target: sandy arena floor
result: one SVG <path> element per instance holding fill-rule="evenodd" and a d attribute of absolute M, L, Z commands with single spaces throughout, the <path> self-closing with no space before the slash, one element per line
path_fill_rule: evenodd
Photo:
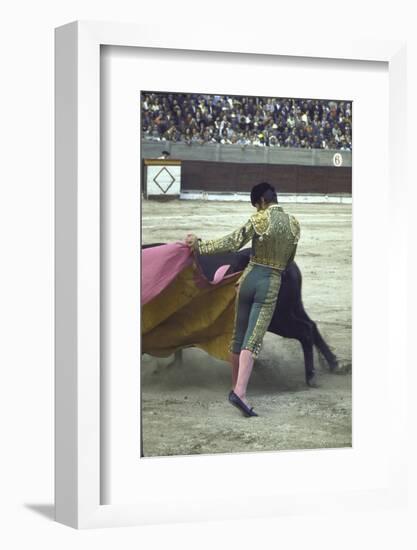
<path fill-rule="evenodd" d="M 198 349 L 184 350 L 182 365 L 170 365 L 172 358 L 158 359 L 144 354 L 141 367 L 142 396 L 143 450 L 145 456 L 158 456 L 344 447 L 351 445 L 351 204 L 283 204 L 284 209 L 299 218 L 302 232 L 296 259 L 303 275 L 303 300 L 307 314 L 316 321 L 321 334 L 339 358 L 341 367 L 337 374 L 330 374 L 323 360 L 315 354 L 319 388 L 307 388 L 304 378 L 304 362 L 301 346 L 297 341 L 286 339 L 267 333 L 248 388 L 248 399 L 260 416 L 247 419 L 228 403 L 227 395 L 230 390 L 230 368 L 228 364 L 212 358 Z M 188 231 L 204 238 L 217 238 L 241 226 L 254 211 L 248 202 L 176 201 L 164 203 L 144 200 L 142 216 L 142 243 L 165 242 L 183 239 Z"/>

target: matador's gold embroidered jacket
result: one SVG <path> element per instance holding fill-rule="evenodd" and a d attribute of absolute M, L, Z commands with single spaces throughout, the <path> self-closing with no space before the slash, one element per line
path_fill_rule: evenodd
<path fill-rule="evenodd" d="M 198 241 L 197 249 L 200 254 L 214 254 L 224 252 L 237 251 L 252 239 L 252 254 L 249 262 L 268 266 L 282 271 L 294 257 L 300 235 L 300 226 L 298 220 L 292 215 L 285 213 L 282 208 L 274 204 L 265 209 L 260 211 L 250 217 L 246 224 L 227 236 L 214 240 Z"/>

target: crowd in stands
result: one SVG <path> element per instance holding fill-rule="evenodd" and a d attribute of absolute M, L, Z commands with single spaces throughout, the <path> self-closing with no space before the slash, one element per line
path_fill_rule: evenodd
<path fill-rule="evenodd" d="M 141 97 L 142 117 L 142 138 L 149 141 L 163 141 L 204 144 L 213 143 L 247 145 L 312 149 L 329 149 L 352 150 L 352 102 L 344 101 L 237 96 L 144 92 Z"/>

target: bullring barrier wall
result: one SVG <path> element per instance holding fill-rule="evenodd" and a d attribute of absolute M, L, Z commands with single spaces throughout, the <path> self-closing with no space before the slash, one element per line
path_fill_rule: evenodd
<path fill-rule="evenodd" d="M 348 167 L 352 166 L 352 155 L 351 151 L 313 149 L 302 149 L 254 146 L 227 145 L 206 143 L 201 145 L 196 142 L 190 145 L 163 141 L 155 142 L 142 141 L 141 150 L 142 159 L 154 159 L 160 156 L 163 150 L 169 151 L 171 159 L 198 161 L 225 162 L 272 164 L 291 164 L 309 166 L 334 166 L 335 154 L 338 166 Z"/>
<path fill-rule="evenodd" d="M 275 185 L 279 193 L 291 195 L 323 195 L 352 196 L 352 155 L 350 151 L 321 150 L 308 150 L 262 147 L 248 146 L 244 148 L 232 145 L 206 144 L 202 145 L 196 144 L 191 145 L 163 142 L 152 143 L 142 142 L 141 150 L 143 159 L 154 159 L 161 155 L 162 150 L 170 151 L 170 160 L 181 159 L 181 190 L 185 193 L 195 191 L 209 193 L 248 193 L 255 183 L 267 181 Z M 336 154 L 338 159 L 336 165 L 334 159 Z"/>

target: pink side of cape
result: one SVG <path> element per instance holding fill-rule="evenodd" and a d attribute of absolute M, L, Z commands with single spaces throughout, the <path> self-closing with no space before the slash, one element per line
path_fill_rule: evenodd
<path fill-rule="evenodd" d="M 189 248 L 185 243 L 179 242 L 175 242 L 164 245 L 148 248 L 142 250 L 142 305 L 146 304 L 154 298 L 170 284 L 182 270 L 192 264 L 192 254 Z"/>
<path fill-rule="evenodd" d="M 192 264 L 193 260 L 192 254 L 188 246 L 182 242 L 175 242 L 155 247 L 147 248 L 142 250 L 142 306 L 149 302 L 164 290 L 177 276 L 182 270 Z M 220 266 L 216 272 L 212 282 L 205 280 L 205 284 L 218 284 L 225 278 L 229 277 L 225 275 L 230 265 Z"/>

